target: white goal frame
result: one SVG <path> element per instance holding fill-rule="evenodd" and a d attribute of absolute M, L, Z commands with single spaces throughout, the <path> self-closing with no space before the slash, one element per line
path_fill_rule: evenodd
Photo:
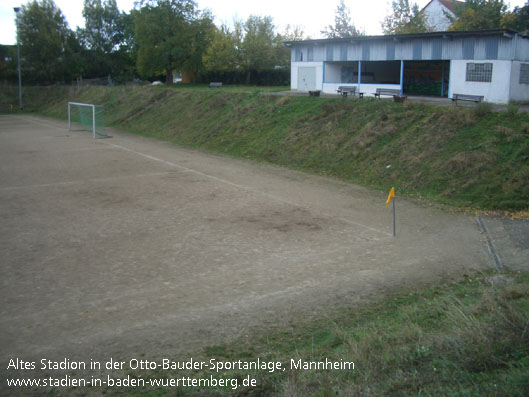
<path fill-rule="evenodd" d="M 93 108 L 92 109 L 92 136 L 94 140 L 96 137 L 96 132 L 95 111 L 95 105 L 91 104 L 80 103 L 74 102 L 68 102 L 68 130 L 71 131 L 71 120 L 70 113 L 71 105 L 85 106 Z"/>

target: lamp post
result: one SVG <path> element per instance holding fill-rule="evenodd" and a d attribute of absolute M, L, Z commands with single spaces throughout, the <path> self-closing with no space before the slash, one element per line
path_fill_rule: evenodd
<path fill-rule="evenodd" d="M 14 7 L 14 10 L 17 16 L 16 22 L 17 32 L 17 53 L 18 73 L 18 82 L 19 102 L 19 107 L 21 111 L 23 107 L 22 102 L 22 95 L 21 80 L 21 76 L 20 55 L 20 51 L 18 29 L 18 14 L 20 10 L 20 7 Z"/>

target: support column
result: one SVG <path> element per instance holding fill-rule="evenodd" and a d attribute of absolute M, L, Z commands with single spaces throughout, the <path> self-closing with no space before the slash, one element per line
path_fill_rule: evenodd
<path fill-rule="evenodd" d="M 358 62 L 358 76 L 357 91 L 358 93 L 361 92 L 360 85 L 361 87 L 361 78 L 362 62 L 360 59 Z"/>
<path fill-rule="evenodd" d="M 321 90 L 323 94 L 324 91 L 325 75 L 326 67 L 326 63 L 327 62 L 323 61 L 323 65 L 322 82 L 322 88 Z"/>
<path fill-rule="evenodd" d="M 441 97 L 444 97 L 444 88 L 445 70 L 445 63 L 446 62 L 442 61 L 442 69 L 441 92 Z"/>
<path fill-rule="evenodd" d="M 404 60 L 401 60 L 400 80 L 400 96 L 403 96 L 403 84 L 404 66 Z"/>

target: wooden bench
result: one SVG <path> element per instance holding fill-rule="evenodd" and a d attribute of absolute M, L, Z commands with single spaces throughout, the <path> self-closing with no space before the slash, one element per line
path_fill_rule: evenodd
<path fill-rule="evenodd" d="M 457 102 L 458 100 L 475 102 L 476 103 L 482 102 L 484 100 L 484 96 L 474 95 L 462 94 L 458 94 L 454 93 L 451 99 L 452 101 L 456 103 L 456 107 L 457 106 Z"/>
<path fill-rule="evenodd" d="M 356 91 L 357 86 L 339 86 L 337 90 L 336 91 L 344 97 L 347 97 L 349 93 L 350 94 L 354 96 L 356 96 L 357 92 Z M 365 93 L 359 92 L 358 93 L 359 98 L 363 98 L 363 94 Z"/>
<path fill-rule="evenodd" d="M 375 97 L 380 99 L 381 95 L 393 96 L 394 98 L 395 96 L 400 97 L 401 95 L 400 90 L 398 89 L 391 89 L 381 88 L 377 88 L 376 93 L 374 93 L 374 95 Z"/>
<path fill-rule="evenodd" d="M 222 82 L 210 82 L 209 84 L 209 88 L 215 87 L 217 88 L 221 88 L 223 84 Z"/>
<path fill-rule="evenodd" d="M 318 97 L 320 96 L 321 90 L 309 90 L 308 93 L 309 91 L 309 96 L 313 96 Z"/>

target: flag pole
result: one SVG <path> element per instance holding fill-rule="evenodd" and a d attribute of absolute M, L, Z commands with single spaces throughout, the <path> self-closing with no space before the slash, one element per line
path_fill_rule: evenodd
<path fill-rule="evenodd" d="M 396 235 L 396 212 L 395 203 L 396 199 L 394 197 L 393 200 L 393 233 L 394 238 Z"/>
<path fill-rule="evenodd" d="M 395 191 L 394 187 L 392 187 L 389 194 L 386 202 L 386 206 L 389 206 L 391 200 L 392 202 L 393 200 L 393 235 L 395 238 L 396 234 L 396 212 L 395 195 Z"/>

